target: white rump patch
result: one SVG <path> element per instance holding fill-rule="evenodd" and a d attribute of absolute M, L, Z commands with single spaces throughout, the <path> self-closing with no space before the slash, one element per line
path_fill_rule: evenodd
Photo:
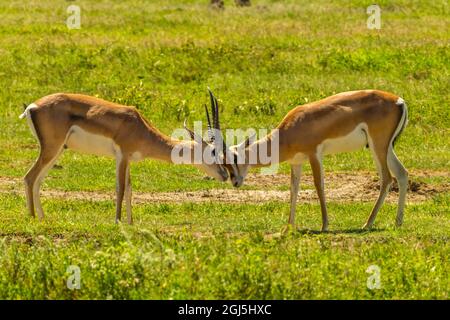
<path fill-rule="evenodd" d="M 403 100 L 400 96 L 396 102 L 396 105 L 400 105 L 405 104 L 404 98 Z"/>
<path fill-rule="evenodd" d="M 35 103 L 31 103 L 33 104 L 28 105 L 24 111 L 19 117 L 21 119 L 22 119 L 30 114 L 29 113 L 30 110 L 38 107 Z"/>
<path fill-rule="evenodd" d="M 408 123 L 408 112 L 406 104 L 404 100 L 400 97 L 399 97 L 396 102 L 397 107 L 398 106 L 403 106 L 402 112 L 403 111 L 401 118 L 393 135 L 390 142 L 390 146 L 392 146 L 393 141 L 398 135 L 403 127 L 404 129 Z"/>
<path fill-rule="evenodd" d="M 38 107 L 35 103 L 33 103 L 28 106 L 27 107 L 23 113 L 18 117 L 22 120 L 25 116 L 27 120 L 27 123 L 29 126 L 31 130 L 33 135 L 38 139 L 38 138 L 34 124 L 31 118 L 30 110 L 34 109 Z"/>

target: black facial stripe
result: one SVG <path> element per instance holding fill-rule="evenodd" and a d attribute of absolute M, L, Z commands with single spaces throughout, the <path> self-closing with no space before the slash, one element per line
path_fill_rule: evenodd
<path fill-rule="evenodd" d="M 240 172 L 237 162 L 238 162 L 238 158 L 236 154 L 234 154 L 234 162 L 237 174 L 240 176 Z"/>

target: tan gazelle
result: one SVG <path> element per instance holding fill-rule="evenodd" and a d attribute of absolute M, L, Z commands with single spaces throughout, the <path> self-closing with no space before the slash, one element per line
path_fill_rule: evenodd
<path fill-rule="evenodd" d="M 369 217 L 363 228 L 371 228 L 393 180 L 391 174 L 397 179 L 399 187 L 399 197 L 396 223 L 398 227 L 402 224 L 408 180 L 408 174 L 404 167 L 398 159 L 393 149 L 395 141 L 407 124 L 407 108 L 403 99 L 391 93 L 375 90 L 361 90 L 340 93 L 321 100 L 296 107 L 289 112 L 274 131 L 257 141 L 250 138 L 238 145 L 230 147 L 227 151 L 227 166 L 232 183 L 236 187 L 241 186 L 250 167 L 262 166 L 258 150 L 277 150 L 272 148 L 277 134 L 278 150 L 278 162 L 287 162 L 291 165 L 290 202 L 290 210 L 289 223 L 294 226 L 295 212 L 302 164 L 306 161 L 310 161 L 316 190 L 320 201 L 322 216 L 322 230 L 326 231 L 328 227 L 327 211 L 324 190 L 324 174 L 322 164 L 323 155 L 352 151 L 368 146 L 376 163 L 381 181 L 380 193 Z M 249 162 L 249 154 L 258 154 L 254 163 Z"/>
<path fill-rule="evenodd" d="M 40 219 L 44 217 L 39 194 L 40 185 L 43 179 L 54 164 L 63 149 L 67 148 L 90 154 L 112 157 L 116 159 L 116 223 L 120 221 L 123 198 L 125 197 L 128 223 L 132 224 L 131 195 L 130 162 L 151 158 L 174 163 L 172 155 L 176 154 L 180 157 L 186 154 L 192 163 L 207 174 L 219 180 L 224 181 L 228 178 L 227 170 L 221 165 L 222 161 L 217 161 L 223 150 L 216 151 L 216 147 L 212 140 L 207 142 L 184 125 L 192 140 L 179 140 L 173 139 L 160 132 L 139 113 L 136 108 L 117 104 L 94 97 L 78 94 L 58 93 L 43 97 L 28 106 L 19 118 L 26 118 L 30 127 L 40 144 L 40 155 L 25 177 L 27 205 L 30 215 L 34 216 L 36 210 Z M 193 157 L 196 149 L 200 148 L 202 154 L 209 153 L 214 161 L 195 163 Z M 218 123 L 218 112 L 213 111 L 214 117 L 214 123 Z"/>

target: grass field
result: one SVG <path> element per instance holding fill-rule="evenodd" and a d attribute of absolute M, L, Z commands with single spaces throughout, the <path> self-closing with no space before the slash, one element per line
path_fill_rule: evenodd
<path fill-rule="evenodd" d="M 0 299 L 75 299 L 80 298 L 203 299 L 449 299 L 449 242 L 450 110 L 449 106 L 450 60 L 450 8 L 447 1 L 380 1 L 382 25 L 381 30 L 368 30 L 366 9 L 373 1 L 296 1 L 254 0 L 250 8 L 236 8 L 229 0 L 224 11 L 210 10 L 206 0 L 104 1 L 7 1 L 0 2 Z M 203 104 L 208 102 L 206 86 L 211 87 L 220 100 L 223 128 L 273 128 L 292 107 L 342 91 L 371 88 L 394 92 L 406 100 L 409 110 L 409 124 L 396 145 L 397 154 L 411 174 L 411 179 L 434 191 L 420 201 L 409 200 L 402 229 L 394 229 L 395 203 L 388 202 L 379 213 L 374 231 L 359 231 L 375 200 L 372 196 L 362 201 L 329 201 L 330 233 L 320 233 L 320 209 L 316 202 L 300 202 L 297 207 L 299 231 L 288 234 L 279 234 L 287 221 L 289 208 L 286 201 L 226 203 L 214 198 L 204 202 L 186 201 L 135 203 L 135 226 L 114 225 L 114 205 L 112 201 L 55 197 L 42 197 L 47 219 L 41 223 L 28 217 L 20 180 L 38 155 L 38 145 L 25 122 L 18 119 L 22 106 L 53 92 L 79 92 L 138 107 L 149 121 L 168 135 L 187 118 L 191 122 L 204 119 Z M 51 171 L 42 189 L 69 195 L 114 192 L 115 165 L 112 160 L 66 151 L 58 162 L 60 169 Z M 133 190 L 147 193 L 172 192 L 197 192 L 231 189 L 231 184 L 208 180 L 193 167 L 172 165 L 149 160 L 132 166 Z M 328 157 L 323 165 L 328 175 L 346 172 L 375 176 L 375 170 L 369 152 L 363 151 Z M 71 3 L 81 7 L 81 30 L 68 30 L 66 9 Z M 81 268 L 81 290 L 69 290 L 66 285 L 70 264 Z M 381 289 L 368 289 L 366 269 L 373 264 L 380 267 Z M 242 187 L 247 190 L 286 190 L 287 184 L 253 185 Z M 283 164 L 278 175 L 288 174 L 288 167 Z M 302 183 L 302 189 L 311 189 L 313 185 Z"/>

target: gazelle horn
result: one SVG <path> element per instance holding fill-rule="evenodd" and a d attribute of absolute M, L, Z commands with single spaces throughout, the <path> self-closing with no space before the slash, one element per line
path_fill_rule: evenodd
<path fill-rule="evenodd" d="M 210 143 L 214 142 L 215 138 L 214 131 L 212 130 L 210 118 L 207 105 L 205 103 L 205 109 L 207 118 L 208 126 L 207 124 L 208 130 L 208 142 Z"/>
<path fill-rule="evenodd" d="M 214 140 L 218 143 L 222 142 L 222 150 L 225 156 L 227 148 L 227 147 L 223 139 L 222 132 L 221 134 L 219 115 L 219 110 L 218 103 L 216 98 L 208 86 L 208 91 L 210 95 L 212 114 L 213 118 Z"/>

